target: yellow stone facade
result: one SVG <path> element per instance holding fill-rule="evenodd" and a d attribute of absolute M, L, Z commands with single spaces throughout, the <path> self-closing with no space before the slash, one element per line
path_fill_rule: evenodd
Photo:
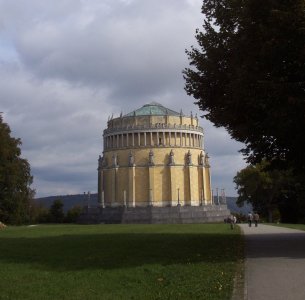
<path fill-rule="evenodd" d="M 203 130 L 199 125 L 197 116 L 187 116 L 164 107 L 160 104 L 154 102 L 145 105 L 141 108 L 123 116 L 109 119 L 107 126 L 103 133 L 104 155 L 99 157 L 98 176 L 98 193 L 99 201 L 102 207 L 112 207 L 125 206 L 130 207 L 157 206 L 161 207 L 182 205 L 196 206 L 212 204 L 210 172 L 210 167 L 207 154 L 204 149 L 204 137 Z"/>

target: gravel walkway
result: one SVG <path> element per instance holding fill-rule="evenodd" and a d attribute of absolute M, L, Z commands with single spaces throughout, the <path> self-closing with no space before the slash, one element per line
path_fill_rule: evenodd
<path fill-rule="evenodd" d="M 267 225 L 258 224 L 258 227 L 250 227 L 246 224 L 239 224 L 245 234 L 246 248 L 245 273 L 245 300 L 305 300 L 305 231 L 291 229 Z"/>

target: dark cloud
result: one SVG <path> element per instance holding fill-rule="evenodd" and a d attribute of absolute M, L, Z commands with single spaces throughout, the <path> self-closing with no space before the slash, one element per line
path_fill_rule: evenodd
<path fill-rule="evenodd" d="M 63 0 L 55 3 L 38 0 L 16 1 L 0 0 L 0 111 L 4 111 L 4 118 L 10 125 L 14 136 L 22 138 L 23 144 L 23 154 L 30 162 L 35 179 L 34 185 L 39 196 L 55 194 L 80 193 L 87 190 L 96 191 L 96 159 L 102 151 L 102 132 L 110 115 L 118 116 L 120 112 L 127 113 L 151 101 L 157 101 L 170 108 L 188 114 L 192 111 L 200 115 L 193 99 L 187 96 L 183 90 L 184 82 L 181 73 L 188 63 L 184 50 L 195 43 L 194 35 L 196 28 L 202 25 L 201 0 L 151 0 L 147 1 L 137 0 Z M 206 133 L 206 149 L 211 155 L 213 182 L 218 183 L 218 179 L 232 191 L 232 177 L 244 163 L 237 151 L 241 148 L 240 144 L 233 142 L 223 130 L 214 128 L 209 122 L 201 121 Z"/>

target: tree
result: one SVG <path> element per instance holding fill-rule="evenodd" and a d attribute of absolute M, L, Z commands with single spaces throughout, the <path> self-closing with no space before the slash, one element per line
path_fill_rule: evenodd
<path fill-rule="evenodd" d="M 196 30 L 196 38 L 200 48 L 192 47 L 190 51 L 186 51 L 190 62 L 190 67 L 184 70 L 185 86 L 188 95 L 194 96 L 197 105 L 205 113 L 204 117 L 213 122 L 215 126 L 226 128 L 232 138 L 245 144 L 245 148 L 241 150 L 247 158 L 248 162 L 255 164 L 265 159 L 271 162 L 277 167 L 292 167 L 299 173 L 305 173 L 305 157 L 304 152 L 300 144 L 304 137 L 305 123 L 305 0 L 203 0 L 202 12 L 204 16 L 203 32 Z"/>
<path fill-rule="evenodd" d="M 33 179 L 30 172 L 30 166 L 27 160 L 21 157 L 21 148 L 20 150 L 21 140 L 11 137 L 11 131 L 8 125 L 4 123 L 1 114 L 0 117 L 0 220 L 6 223 L 13 224 L 21 224 L 29 221 L 29 204 L 34 195 L 34 191 L 30 187 Z"/>
<path fill-rule="evenodd" d="M 29 221 L 31 224 L 40 223 L 47 223 L 49 220 L 49 209 L 44 206 L 41 202 L 37 202 L 37 201 L 33 199 L 30 203 L 29 216 Z"/>
<path fill-rule="evenodd" d="M 64 205 L 61 199 L 56 199 L 51 206 L 49 211 L 50 221 L 54 223 L 62 223 L 64 219 L 64 215 L 63 208 Z"/>
<path fill-rule="evenodd" d="M 252 204 L 254 210 L 263 216 L 268 218 L 269 222 L 272 222 L 272 217 L 273 213 L 279 210 L 279 206 L 284 200 L 288 198 L 290 188 L 289 188 L 291 176 L 290 171 L 274 170 L 268 170 L 269 163 L 265 161 L 254 166 L 251 165 L 238 172 L 234 179 L 238 194 L 237 204 L 242 207 L 245 202 Z"/>
<path fill-rule="evenodd" d="M 81 206 L 77 205 L 76 205 L 71 208 L 71 209 L 67 211 L 67 216 L 66 214 L 65 222 L 70 223 L 76 223 L 83 209 Z"/>

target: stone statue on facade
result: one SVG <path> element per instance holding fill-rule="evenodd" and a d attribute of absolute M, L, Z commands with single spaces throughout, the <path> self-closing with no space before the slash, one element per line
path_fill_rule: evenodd
<path fill-rule="evenodd" d="M 129 161 L 129 166 L 133 166 L 131 167 L 135 166 L 135 161 L 133 153 L 130 151 L 129 156 L 129 158 L 128 163 Z"/>
<path fill-rule="evenodd" d="M 209 161 L 209 157 L 207 153 L 205 156 L 204 163 L 206 168 L 207 166 L 207 168 L 210 167 Z"/>
<path fill-rule="evenodd" d="M 99 154 L 98 163 L 98 170 L 102 169 L 104 164 L 104 161 L 102 160 L 104 160 L 102 156 L 100 155 Z"/>
<path fill-rule="evenodd" d="M 149 165 L 154 165 L 154 154 L 152 150 L 152 148 L 149 153 Z"/>
<path fill-rule="evenodd" d="M 192 165 L 192 155 L 190 151 L 191 150 L 189 150 L 186 156 L 186 161 L 187 165 Z"/>
<path fill-rule="evenodd" d="M 203 166 L 204 164 L 204 156 L 202 150 L 199 157 L 199 165 Z"/>
<path fill-rule="evenodd" d="M 172 149 L 171 150 L 169 156 L 169 165 L 174 165 L 175 164 L 174 159 L 174 153 Z"/>
<path fill-rule="evenodd" d="M 112 157 L 112 161 L 113 167 L 118 167 L 117 159 L 117 155 L 115 152 Z"/>

